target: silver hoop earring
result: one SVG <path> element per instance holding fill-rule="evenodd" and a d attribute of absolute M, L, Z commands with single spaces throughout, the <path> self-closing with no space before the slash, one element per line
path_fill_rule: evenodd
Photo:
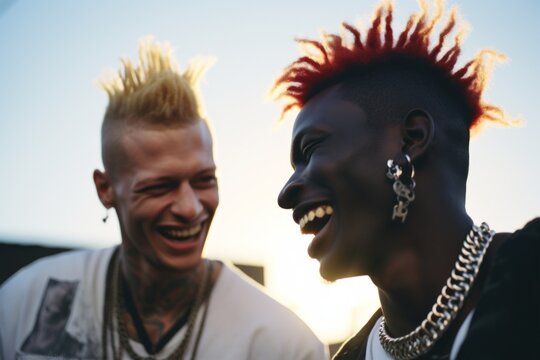
<path fill-rule="evenodd" d="M 109 217 L 109 210 L 107 207 L 106 211 L 106 215 L 102 218 L 103 223 L 106 223 Z"/>
<path fill-rule="evenodd" d="M 409 156 L 404 154 L 407 164 L 405 168 L 398 164 L 393 160 L 391 159 L 387 161 L 387 167 L 388 169 L 386 174 L 387 178 L 393 180 L 393 190 L 397 198 L 397 203 L 393 208 L 392 220 L 399 218 L 403 224 L 408 213 L 408 206 L 415 198 L 414 187 L 415 189 L 414 172 L 414 167 Z"/>

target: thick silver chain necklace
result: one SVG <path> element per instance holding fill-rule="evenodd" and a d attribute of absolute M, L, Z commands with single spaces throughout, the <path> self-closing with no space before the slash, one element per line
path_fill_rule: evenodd
<path fill-rule="evenodd" d="M 401 337 L 393 338 L 388 335 L 384 316 L 380 324 L 379 331 L 379 340 L 384 349 L 396 359 L 403 360 L 414 359 L 427 353 L 441 337 L 458 314 L 477 275 L 486 252 L 495 234 L 486 223 L 482 223 L 480 227 L 474 225 L 465 240 L 451 274 L 431 310 L 427 316 L 417 328 L 410 333 Z"/>

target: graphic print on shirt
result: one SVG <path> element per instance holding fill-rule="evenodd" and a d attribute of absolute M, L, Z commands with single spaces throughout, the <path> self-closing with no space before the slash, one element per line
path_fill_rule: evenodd
<path fill-rule="evenodd" d="M 66 330 L 66 326 L 71 314 L 74 300 L 79 281 L 62 281 L 50 278 L 45 289 L 33 329 L 24 342 L 21 349 L 24 353 L 29 354 L 64 357 L 75 357 L 83 349 L 83 344 L 70 335 Z"/>

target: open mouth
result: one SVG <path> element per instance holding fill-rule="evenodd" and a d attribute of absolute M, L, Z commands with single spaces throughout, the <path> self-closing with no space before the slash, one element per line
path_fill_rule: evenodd
<path fill-rule="evenodd" d="M 158 229 L 158 232 L 163 236 L 169 240 L 182 242 L 183 241 L 188 241 L 199 235 L 202 229 L 202 224 L 198 224 L 192 227 L 184 229 L 173 228 L 169 227 L 163 227 Z"/>
<path fill-rule="evenodd" d="M 330 219 L 333 212 L 333 208 L 329 205 L 321 205 L 311 210 L 310 210 L 300 218 L 299 223 L 302 234 L 316 234 L 327 224 Z"/>

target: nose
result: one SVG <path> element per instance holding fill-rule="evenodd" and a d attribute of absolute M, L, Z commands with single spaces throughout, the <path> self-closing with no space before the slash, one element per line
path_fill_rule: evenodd
<path fill-rule="evenodd" d="M 203 212 L 204 207 L 197 193 L 188 181 L 180 183 L 178 190 L 174 195 L 174 199 L 171 208 L 171 210 L 174 215 L 186 220 L 190 220 L 194 219 Z"/>
<path fill-rule="evenodd" d="M 290 209 L 294 207 L 298 202 L 299 196 L 301 192 L 304 185 L 299 175 L 295 172 L 289 179 L 284 186 L 280 192 L 278 196 L 278 205 L 282 208 L 286 209 Z"/>

